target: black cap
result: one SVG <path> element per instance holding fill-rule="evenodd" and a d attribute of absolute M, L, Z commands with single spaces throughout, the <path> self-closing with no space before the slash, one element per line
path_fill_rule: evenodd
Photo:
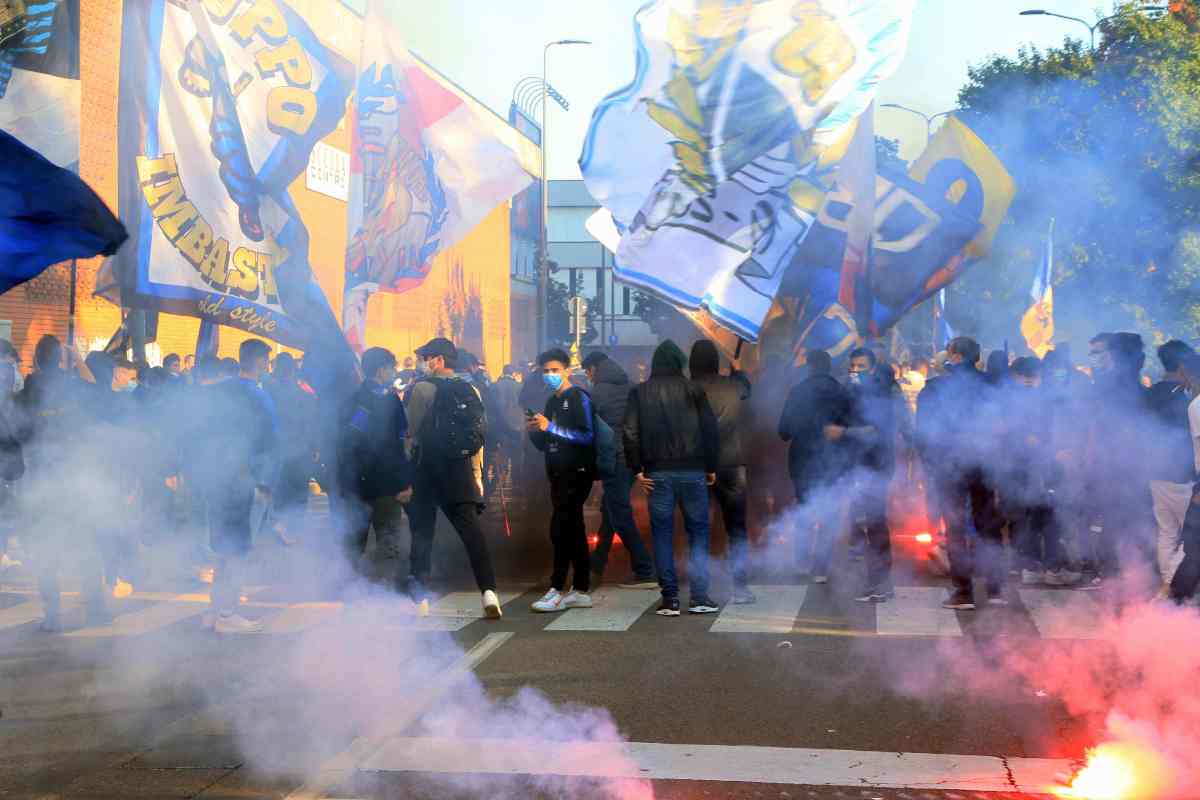
<path fill-rule="evenodd" d="M 426 359 L 440 356 L 448 360 L 456 360 L 458 351 L 454 344 L 448 339 L 438 336 L 416 350 L 416 355 L 422 359 Z"/>
<path fill-rule="evenodd" d="M 605 361 L 609 360 L 609 357 L 604 353 L 600 351 L 593 351 L 584 358 L 581 365 L 584 370 L 593 368 Z"/>

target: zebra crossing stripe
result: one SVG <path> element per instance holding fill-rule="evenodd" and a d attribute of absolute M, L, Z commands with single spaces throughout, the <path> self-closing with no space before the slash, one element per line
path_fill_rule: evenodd
<path fill-rule="evenodd" d="M 948 595 L 948 590 L 941 587 L 895 587 L 895 599 L 876 605 L 876 630 L 878 634 L 892 636 L 918 636 L 959 637 L 963 634 L 956 612 L 941 607 L 941 603 Z"/>
<path fill-rule="evenodd" d="M 431 606 L 428 617 L 413 617 L 413 625 L 421 630 L 458 631 L 484 617 L 481 593 L 469 591 L 450 593 L 436 600 Z M 502 607 L 523 594 L 525 590 L 513 591 L 498 591 L 497 595 Z"/>
<path fill-rule="evenodd" d="M 1104 634 L 1099 622 L 1102 616 L 1098 600 L 1092 593 L 1068 590 L 1021 587 L 1018 591 L 1022 602 L 1042 638 L 1047 639 L 1091 639 L 1102 638 Z"/>
<path fill-rule="evenodd" d="M 209 606 L 191 600 L 171 598 L 172 600 L 154 604 L 138 610 L 116 616 L 110 625 L 91 626 L 67 632 L 65 635 L 74 638 L 93 638 L 111 636 L 130 636 L 147 634 L 190 618 L 199 617 Z"/>
<path fill-rule="evenodd" d="M 755 585 L 749 588 L 757 597 L 757 603 L 742 605 L 727 604 L 720 613 L 710 630 L 716 633 L 765 633 L 778 634 L 791 633 L 807 595 L 808 585 L 776 586 Z"/>
<path fill-rule="evenodd" d="M 720 782 L 986 792 L 1046 792 L 1057 783 L 1057 775 L 1071 772 L 1069 760 L 985 756 L 769 747 L 643 743 L 605 743 L 537 742 L 519 740 L 398 737 L 387 740 L 380 749 L 359 765 L 359 769 L 375 772 L 417 772 L 598 777 L 625 779 Z"/>
<path fill-rule="evenodd" d="M 586 631 L 615 632 L 626 631 L 654 605 L 660 601 L 660 595 L 656 592 L 643 590 L 614 588 L 597 591 L 592 595 L 594 607 L 584 609 L 570 609 L 558 615 L 545 629 L 557 631 Z"/>
<path fill-rule="evenodd" d="M 41 601 L 35 598 L 31 598 L 23 601 L 11 607 L 0 609 L 0 630 L 14 628 L 40 621 L 44 618 L 44 611 Z"/>

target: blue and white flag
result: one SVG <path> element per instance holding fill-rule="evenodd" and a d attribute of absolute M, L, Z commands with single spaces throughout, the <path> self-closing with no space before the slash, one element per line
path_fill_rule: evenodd
<path fill-rule="evenodd" d="M 579 165 L 591 194 L 610 211 L 622 235 L 617 261 L 618 277 L 685 309 L 705 309 L 715 321 L 748 340 L 756 340 L 787 268 L 812 224 L 859 116 L 871 103 L 880 82 L 894 72 L 902 59 L 915 0 L 759 0 L 721 3 L 708 0 L 654 0 L 636 14 L 637 66 L 633 83 L 605 99 L 595 110 Z"/>

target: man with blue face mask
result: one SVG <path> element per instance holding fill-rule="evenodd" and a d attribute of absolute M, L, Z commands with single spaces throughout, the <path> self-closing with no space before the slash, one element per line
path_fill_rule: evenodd
<path fill-rule="evenodd" d="M 534 446 L 545 454 L 546 471 L 550 482 L 552 507 L 551 530 L 554 558 L 550 590 L 531 607 L 538 612 L 552 612 L 593 606 L 590 596 L 590 559 L 583 509 L 596 479 L 595 460 L 595 429 L 593 405 L 588 394 L 570 383 L 568 373 L 570 357 L 561 349 L 552 349 L 539 356 L 543 383 L 553 393 L 546 402 L 543 413 L 528 415 L 527 428 Z M 565 594 L 568 569 L 573 570 L 573 590 Z"/>

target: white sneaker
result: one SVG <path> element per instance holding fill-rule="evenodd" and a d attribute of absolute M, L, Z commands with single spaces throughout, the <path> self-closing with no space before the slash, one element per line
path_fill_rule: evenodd
<path fill-rule="evenodd" d="M 1045 580 L 1048 585 L 1053 586 L 1075 586 L 1082 578 L 1082 574 L 1068 569 L 1062 569 L 1057 571 L 1047 572 Z"/>
<path fill-rule="evenodd" d="M 201 618 L 201 626 L 203 630 L 213 630 L 215 626 L 218 615 L 213 611 L 206 611 Z"/>
<path fill-rule="evenodd" d="M 502 618 L 502 611 L 499 599 L 494 590 L 487 590 L 482 593 L 482 601 L 485 618 L 490 619 L 497 620 Z"/>
<path fill-rule="evenodd" d="M 20 568 L 22 566 L 22 562 L 12 559 L 6 554 L 0 554 L 0 570 Z"/>
<path fill-rule="evenodd" d="M 1021 584 L 1027 586 L 1033 586 L 1043 584 L 1048 582 L 1047 578 L 1048 573 L 1040 571 L 1023 569 L 1021 572 Z"/>
<path fill-rule="evenodd" d="M 814 575 L 811 581 L 815 584 L 828 584 L 828 576 L 824 575 Z"/>
<path fill-rule="evenodd" d="M 591 608 L 593 605 L 592 597 L 588 594 L 572 590 L 562 598 L 561 605 L 562 609 L 581 608 Z"/>
<path fill-rule="evenodd" d="M 542 598 L 533 603 L 531 607 L 533 611 L 543 613 L 556 612 L 564 610 L 562 604 L 563 600 L 563 596 L 558 590 L 551 588 Z"/>
<path fill-rule="evenodd" d="M 250 620 L 235 614 L 226 615 L 222 614 L 215 619 L 214 629 L 217 634 L 233 634 L 237 635 L 256 634 L 263 631 L 263 625 L 260 621 Z"/>

